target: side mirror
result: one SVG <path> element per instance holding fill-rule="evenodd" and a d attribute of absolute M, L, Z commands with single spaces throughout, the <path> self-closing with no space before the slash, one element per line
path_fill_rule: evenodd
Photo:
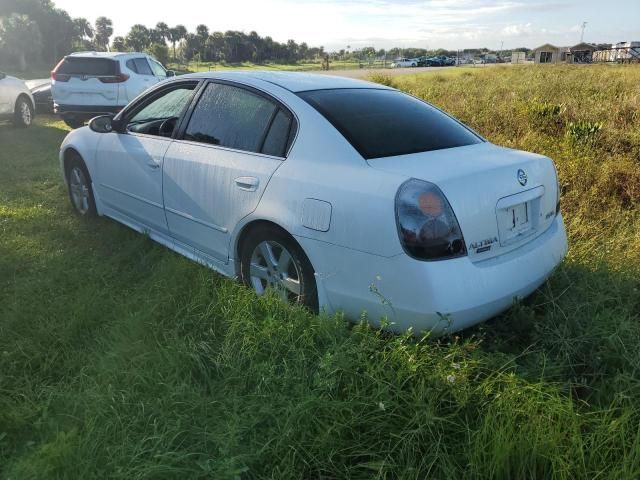
<path fill-rule="evenodd" d="M 172 77 L 176 76 L 175 75 L 175 71 L 171 70 L 167 70 L 166 73 L 167 78 Z"/>
<path fill-rule="evenodd" d="M 114 130 L 113 119 L 112 115 L 103 115 L 92 118 L 88 125 L 91 130 L 98 133 L 109 133 Z"/>

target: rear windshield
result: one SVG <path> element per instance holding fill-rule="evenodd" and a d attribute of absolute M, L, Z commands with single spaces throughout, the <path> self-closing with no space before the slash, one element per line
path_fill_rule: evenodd
<path fill-rule="evenodd" d="M 117 75 L 117 62 L 109 59 L 99 58 L 67 57 L 58 70 L 58 73 L 72 75 L 108 76 L 112 76 Z"/>
<path fill-rule="evenodd" d="M 394 90 L 372 89 L 334 89 L 301 92 L 297 94 L 320 112 L 351 144 L 365 159 L 371 159 L 429 151 L 469 145 L 482 142 L 482 139 L 458 122 L 434 107 L 411 96 Z"/>

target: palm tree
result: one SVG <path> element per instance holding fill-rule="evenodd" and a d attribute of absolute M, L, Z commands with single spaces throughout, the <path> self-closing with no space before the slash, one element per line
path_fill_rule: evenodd
<path fill-rule="evenodd" d="M 176 43 L 180 41 L 186 37 L 187 31 L 186 27 L 182 25 L 177 25 L 170 29 L 170 40 L 172 44 L 174 60 L 176 59 Z"/>
<path fill-rule="evenodd" d="M 106 50 L 109 44 L 109 39 L 113 33 L 112 20 L 106 17 L 102 16 L 96 19 L 95 24 L 95 40 L 98 47 Z"/>
<path fill-rule="evenodd" d="M 169 41 L 171 38 L 171 34 L 169 26 L 164 22 L 158 22 L 155 28 L 159 35 L 162 37 L 163 41 Z"/>
<path fill-rule="evenodd" d="M 93 27 L 87 19 L 82 17 L 78 17 L 73 19 L 74 29 L 74 33 L 77 39 L 81 41 L 86 38 L 93 38 L 94 34 Z"/>

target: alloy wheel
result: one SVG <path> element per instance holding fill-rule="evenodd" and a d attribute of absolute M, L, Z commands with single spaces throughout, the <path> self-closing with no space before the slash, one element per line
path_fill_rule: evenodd
<path fill-rule="evenodd" d="M 24 125 L 28 126 L 31 124 L 32 120 L 32 116 L 31 109 L 27 103 L 23 101 L 20 106 L 20 110 L 21 118 L 24 124 Z"/>
<path fill-rule="evenodd" d="M 69 185 L 74 206 L 81 215 L 85 215 L 89 210 L 89 201 L 90 191 L 86 176 L 81 168 L 76 166 L 71 169 L 69 176 Z"/>
<path fill-rule="evenodd" d="M 292 255 L 284 246 L 277 242 L 269 240 L 265 240 L 258 244 L 253 251 L 250 262 L 250 282 L 258 295 L 262 295 L 269 287 L 274 288 L 284 300 L 297 302 L 302 293 L 302 288 L 301 284 L 302 274 L 299 266 Z"/>

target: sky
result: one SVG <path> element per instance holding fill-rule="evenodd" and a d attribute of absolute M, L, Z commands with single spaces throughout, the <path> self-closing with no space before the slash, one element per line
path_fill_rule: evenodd
<path fill-rule="evenodd" d="M 327 51 L 368 46 L 377 48 L 408 47 L 457 49 L 486 47 L 491 49 L 525 47 L 531 48 L 547 43 L 559 45 L 574 45 L 580 41 L 582 24 L 587 21 L 583 40 L 594 43 L 616 43 L 620 41 L 640 40 L 640 0 L 475 0 L 234 0 L 230 1 L 208 0 L 110 0 L 105 2 L 88 0 L 54 0 L 57 6 L 66 10 L 73 17 L 85 17 L 92 22 L 102 14 L 114 21 L 114 35 L 125 35 L 133 23 L 140 23 L 150 27 L 162 20 L 170 25 L 183 24 L 192 32 L 199 23 L 204 23 L 213 31 L 239 30 L 248 33 L 252 30 L 281 42 L 291 39 L 313 46 L 324 46 Z"/>

